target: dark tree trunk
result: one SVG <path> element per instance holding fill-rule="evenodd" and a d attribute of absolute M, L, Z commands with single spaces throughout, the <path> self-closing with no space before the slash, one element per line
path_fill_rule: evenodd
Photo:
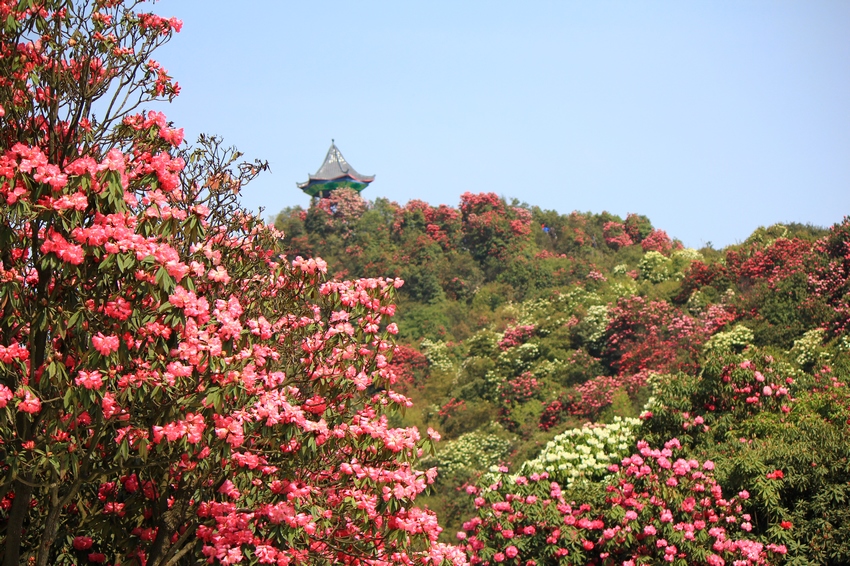
<path fill-rule="evenodd" d="M 13 487 L 15 496 L 11 507 L 7 526 L 3 566 L 19 566 L 23 527 L 25 521 L 28 515 L 30 507 L 30 502 L 33 491 L 31 486 L 17 480 L 13 483 Z"/>

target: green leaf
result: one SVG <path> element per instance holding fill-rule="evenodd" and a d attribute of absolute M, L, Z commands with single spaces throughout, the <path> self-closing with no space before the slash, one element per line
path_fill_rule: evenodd
<path fill-rule="evenodd" d="M 122 273 L 126 272 L 130 268 L 131 268 L 133 263 L 133 259 L 129 255 L 125 254 L 120 254 L 116 256 L 119 269 Z"/>
<path fill-rule="evenodd" d="M 78 311 L 69 318 L 67 323 L 67 327 L 69 330 L 75 327 L 79 324 L 81 320 L 83 315 L 83 311 Z"/>
<path fill-rule="evenodd" d="M 119 459 L 127 460 L 129 456 L 129 445 L 128 440 L 124 439 L 121 444 L 119 448 L 118 453 Z"/>
<path fill-rule="evenodd" d="M 164 291 L 170 293 L 174 289 L 175 285 L 173 278 L 169 275 L 167 271 L 164 267 L 160 267 L 156 275 L 155 280 L 156 284 L 160 286 Z"/>
<path fill-rule="evenodd" d="M 72 401 L 74 397 L 74 388 L 69 386 L 63 397 L 63 403 L 66 410 L 72 408 Z"/>
<path fill-rule="evenodd" d="M 116 255 L 107 255 L 101 262 L 98 267 L 98 271 L 104 271 L 112 267 L 115 263 L 116 259 Z"/>
<path fill-rule="evenodd" d="M 35 330 L 45 330 L 47 327 L 47 310 L 41 309 L 36 316 L 35 320 L 33 325 Z"/>

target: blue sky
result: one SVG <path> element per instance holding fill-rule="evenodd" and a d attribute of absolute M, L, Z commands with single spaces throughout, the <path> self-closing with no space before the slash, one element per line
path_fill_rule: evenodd
<path fill-rule="evenodd" d="M 183 0 L 157 3 L 156 12 L 184 19 L 184 28 L 158 56 L 182 87 L 181 96 L 164 111 L 192 140 L 200 133 L 217 134 L 252 158 L 268 159 L 272 170 L 244 189 L 243 205 L 273 215 L 286 206 L 308 205 L 310 198 L 294 186 L 319 168 L 332 138 L 357 171 L 378 176 L 363 197 L 386 197 L 403 204 L 412 198 L 457 206 L 462 192 L 492 192 L 547 209 L 642 214 L 690 247 L 721 246 L 744 240 L 757 226 L 792 221 L 828 226 L 850 213 L 850 1 L 648 2 L 336 2 L 250 1 L 235 3 Z"/>

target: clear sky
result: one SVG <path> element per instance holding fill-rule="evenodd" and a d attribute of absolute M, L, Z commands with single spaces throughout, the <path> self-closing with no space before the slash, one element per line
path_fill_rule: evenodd
<path fill-rule="evenodd" d="M 394 2 L 323 2 L 179 0 L 155 4 L 156 13 L 182 18 L 185 27 L 158 56 L 184 90 L 164 112 L 193 139 L 200 133 L 217 134 L 252 158 L 268 159 L 272 169 L 245 189 L 242 204 L 271 216 L 286 206 L 308 205 L 310 198 L 294 186 L 319 168 L 333 137 L 344 156 L 360 173 L 378 176 L 362 195 L 367 198 L 386 197 L 403 204 L 412 198 L 457 206 L 461 193 L 486 191 L 564 213 L 579 211 L 646 214 L 656 226 L 696 248 L 709 242 L 718 247 L 744 240 L 757 226 L 792 221 L 828 226 L 850 213 L 850 1 L 531 2 L 462 1 Z"/>

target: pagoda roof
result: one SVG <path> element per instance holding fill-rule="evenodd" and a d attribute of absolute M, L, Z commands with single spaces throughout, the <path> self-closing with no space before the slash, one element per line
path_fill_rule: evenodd
<path fill-rule="evenodd" d="M 361 175 L 348 163 L 333 141 L 323 163 L 316 173 L 308 176 L 308 181 L 301 183 L 296 183 L 298 187 L 313 196 L 331 187 L 320 187 L 315 185 L 332 185 L 337 184 L 349 186 L 359 192 L 374 180 L 375 176 Z"/>

